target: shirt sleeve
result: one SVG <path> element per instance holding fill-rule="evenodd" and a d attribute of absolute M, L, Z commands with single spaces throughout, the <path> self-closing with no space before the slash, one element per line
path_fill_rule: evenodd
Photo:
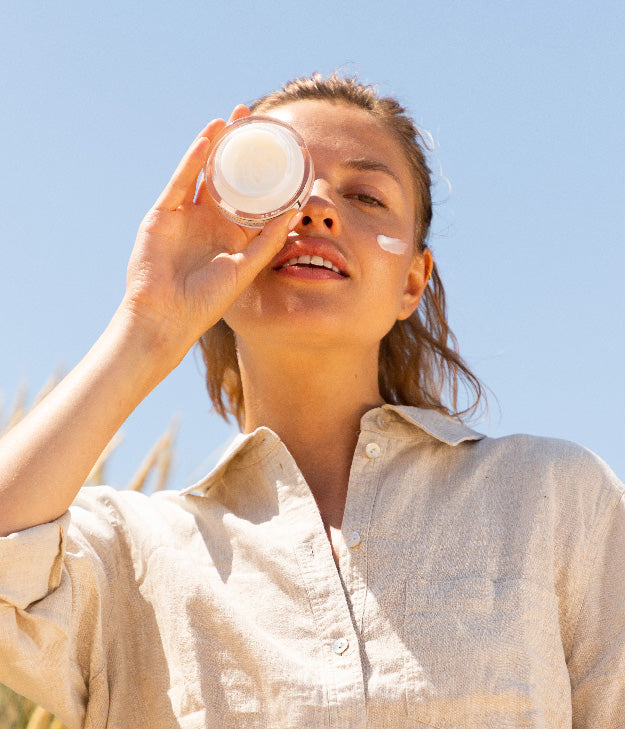
<path fill-rule="evenodd" d="M 72 528 L 72 518 L 69 512 L 57 520 L 0 538 L 0 681 L 58 716 L 70 729 L 101 724 L 87 721 L 87 714 L 97 713 L 106 720 L 108 701 L 102 628 L 104 618 L 104 595 L 108 581 L 105 568 L 98 562 L 98 552 Z"/>
<path fill-rule="evenodd" d="M 43 598 L 59 586 L 65 549 L 65 537 L 69 519 L 67 514 L 57 521 L 45 524 L 0 538 L 0 601 L 23 610 Z"/>
<path fill-rule="evenodd" d="M 609 471 L 603 484 L 612 504 L 588 548 L 589 575 L 581 602 L 568 663 L 571 682 L 573 717 L 573 729 L 625 729 L 625 498 L 622 485 Z"/>

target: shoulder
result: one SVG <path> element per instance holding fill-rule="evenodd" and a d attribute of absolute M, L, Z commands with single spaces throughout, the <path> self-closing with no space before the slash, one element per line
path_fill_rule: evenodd
<path fill-rule="evenodd" d="M 623 507 L 625 488 L 610 468 L 599 456 L 580 445 L 569 441 L 526 435 L 513 435 L 500 438 L 485 438 L 475 444 L 471 454 L 467 455 L 475 474 L 479 474 L 479 482 L 487 486 L 487 491 L 495 509 L 497 503 L 508 504 L 508 515 L 530 530 L 538 527 L 543 536 L 550 538 L 561 552 L 559 556 L 560 564 L 575 558 L 578 564 L 584 561 L 583 553 L 593 550 L 614 519 L 622 521 L 625 517 Z"/>
<path fill-rule="evenodd" d="M 397 442 L 404 441 L 413 449 L 417 448 L 433 461 L 436 468 L 445 467 L 454 471 L 457 476 L 489 476 L 489 480 L 498 479 L 502 482 L 540 483 L 573 487 L 589 490 L 607 491 L 619 497 L 623 494 L 624 487 L 604 461 L 594 453 L 580 445 L 566 440 L 523 434 L 517 434 L 500 437 L 489 437 L 456 420 L 431 410 L 402 406 L 385 406 L 386 416 L 393 416 L 396 421 L 392 433 Z"/>
<path fill-rule="evenodd" d="M 395 444 L 394 453 L 396 460 L 406 463 L 418 461 L 421 469 L 431 471 L 433 480 L 445 479 L 518 492 L 534 491 L 575 494 L 586 500 L 600 498 L 615 503 L 623 496 L 624 487 L 604 461 L 594 453 L 576 443 L 559 439 L 520 434 L 494 438 L 486 436 L 461 422 L 434 411 L 412 407 L 386 405 L 380 410 L 370 411 L 362 423 L 374 433 L 377 424 L 382 427 Z"/>
<path fill-rule="evenodd" d="M 107 486 L 88 486 L 82 488 L 71 507 L 68 534 L 69 543 L 82 550 L 110 553 L 112 559 L 118 551 L 129 548 L 133 550 L 150 551 L 168 542 L 175 543 L 181 533 L 189 531 L 194 521 L 193 500 L 176 491 L 166 491 L 148 495 L 139 492 L 120 490 Z"/>
<path fill-rule="evenodd" d="M 619 500 L 624 493 L 625 488 L 607 464 L 597 454 L 574 442 L 559 439 L 520 434 L 497 438 L 485 438 L 476 443 L 476 457 L 485 460 L 494 471 L 513 479 L 529 479 L 543 484 L 570 490 L 575 489 L 588 493 L 611 495 L 613 499 Z"/>
<path fill-rule="evenodd" d="M 141 492 L 121 490 L 108 486 L 86 486 L 80 490 L 70 509 L 73 521 L 81 523 L 100 520 L 104 517 L 112 525 L 136 521 L 142 524 L 152 518 L 166 519 L 180 509 L 184 509 L 185 499 L 178 491 L 159 492 L 151 495 L 147 495 Z"/>
<path fill-rule="evenodd" d="M 70 509 L 72 514 L 84 519 L 89 515 L 103 515 L 124 520 L 162 513 L 168 509 L 182 508 L 184 504 L 184 498 L 179 491 L 163 491 L 148 495 L 142 492 L 116 489 L 110 486 L 85 486 L 79 492 Z"/>
<path fill-rule="evenodd" d="M 623 497 L 625 488 L 610 468 L 599 456 L 582 446 L 566 440 L 522 434 L 494 438 L 486 436 L 457 421 L 435 412 L 414 408 L 386 406 L 396 423 L 390 431 L 397 437 L 395 455 L 402 464 L 418 463 L 420 473 L 427 472 L 434 483 L 462 488 L 486 500 L 494 508 L 496 503 L 517 509 L 535 509 L 538 501 L 551 510 L 555 521 L 560 517 L 573 523 L 599 524 L 605 521 Z"/>

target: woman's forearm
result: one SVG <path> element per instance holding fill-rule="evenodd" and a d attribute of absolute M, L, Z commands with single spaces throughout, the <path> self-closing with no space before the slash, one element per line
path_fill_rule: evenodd
<path fill-rule="evenodd" d="M 55 519 L 64 513 L 72 502 L 106 444 L 135 408 L 164 377 L 178 364 L 186 348 L 179 349 L 164 340 L 164 334 L 155 327 L 134 321 L 131 313 L 120 308 L 103 334 L 80 363 L 37 407 L 0 439 L 0 536 Z"/>
<path fill-rule="evenodd" d="M 106 330 L 83 360 L 31 413 L 0 440 L 0 536 L 54 519 L 66 512 L 106 444 L 134 409 L 169 372 L 175 368 L 195 341 L 224 315 L 239 296 L 284 245 L 289 230 L 298 222 L 295 209 L 267 223 L 262 230 L 242 229 L 222 216 L 203 186 L 196 195 L 197 179 L 207 159 L 211 138 L 225 125 L 221 119 L 212 121 L 189 148 L 164 191 L 141 224 L 128 268 L 126 296 Z M 236 107 L 232 118 L 250 115 L 246 107 Z"/>

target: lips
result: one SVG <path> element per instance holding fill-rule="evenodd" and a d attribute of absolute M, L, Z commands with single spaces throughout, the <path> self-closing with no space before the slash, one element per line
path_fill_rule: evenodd
<path fill-rule="evenodd" d="M 322 238 L 304 237 L 299 237 L 288 239 L 287 243 L 274 259 L 271 266 L 275 270 L 286 269 L 294 266 L 331 271 L 342 277 L 348 277 L 348 265 L 344 256 L 334 243 Z"/>
<path fill-rule="evenodd" d="M 304 254 L 297 257 L 292 258 L 279 268 L 284 268 L 297 265 L 305 265 L 313 267 L 321 267 L 329 269 L 335 272 L 335 273 L 343 275 L 337 266 L 327 259 L 322 258 L 321 256 L 315 255 Z"/>

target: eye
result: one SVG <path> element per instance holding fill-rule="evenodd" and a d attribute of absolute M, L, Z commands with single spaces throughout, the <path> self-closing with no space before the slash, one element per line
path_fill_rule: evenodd
<path fill-rule="evenodd" d="M 386 208 L 386 205 L 378 198 L 366 193 L 353 193 L 347 196 L 354 199 L 363 204 L 371 207 L 375 207 Z"/>

